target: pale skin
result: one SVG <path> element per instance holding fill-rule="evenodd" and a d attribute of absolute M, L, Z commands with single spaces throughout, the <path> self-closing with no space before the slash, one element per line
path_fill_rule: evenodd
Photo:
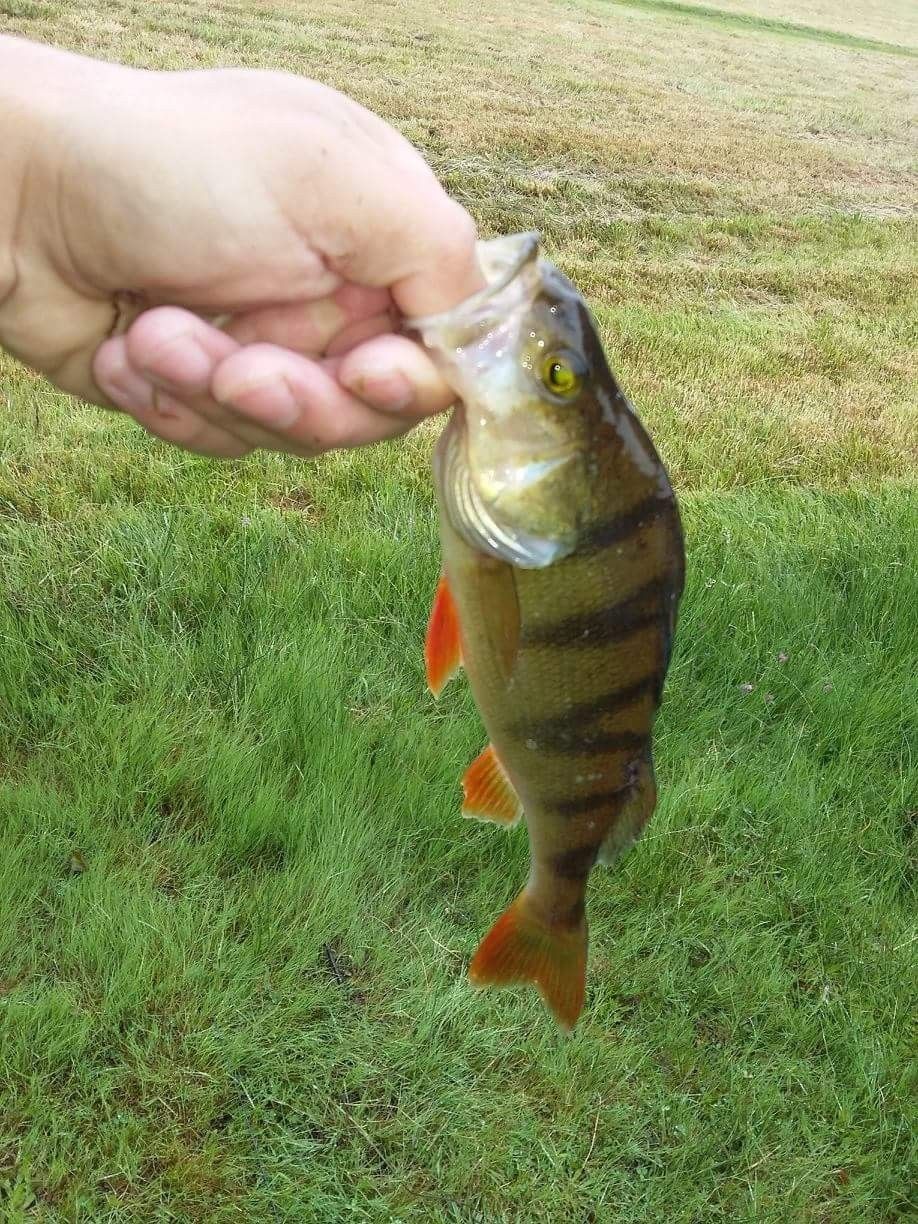
<path fill-rule="evenodd" d="M 443 190 L 419 153 L 390 126 L 338 92 L 292 75 L 251 71 L 147 72 L 91 60 L 0 35 L 0 345 L 74 396 L 128 413 L 150 433 L 186 449 L 221 458 L 238 458 L 258 448 L 305 456 L 390 439 L 449 406 L 454 397 L 420 346 L 401 334 L 405 317 L 447 309 L 481 287 L 474 221 Z"/>

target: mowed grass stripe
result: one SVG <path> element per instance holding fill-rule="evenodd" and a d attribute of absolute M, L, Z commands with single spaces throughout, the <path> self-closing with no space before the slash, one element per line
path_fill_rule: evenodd
<path fill-rule="evenodd" d="M 724 27 L 737 29 L 743 32 L 759 32 L 825 43 L 853 49 L 910 57 L 918 57 L 918 48 L 897 44 L 844 31 L 816 27 L 755 14 L 734 12 L 708 5 L 681 3 L 676 0 L 604 0 L 608 3 L 705 22 L 711 22 Z"/>
<path fill-rule="evenodd" d="M 532 0 L 523 24 L 510 0 L 499 0 L 471 21 L 465 0 L 409 0 L 358 11 L 346 0 L 330 0 L 316 11 L 298 1 L 203 5 L 196 0 L 169 1 L 141 8 L 127 0 L 113 0 L 102 8 L 89 3 L 59 5 L 25 19 L 0 12 L 0 28 L 19 30 L 85 51 L 144 66 L 177 69 L 239 65 L 301 73 L 343 89 L 399 126 L 438 167 L 481 160 L 498 165 L 497 185 L 485 195 L 500 198 L 506 189 L 502 165 L 515 157 L 533 170 L 560 166 L 618 180 L 623 209 L 643 211 L 798 214 L 811 210 L 907 216 L 918 202 L 913 135 L 901 117 L 914 109 L 915 82 L 909 59 L 791 38 L 755 36 L 739 57 L 736 31 L 711 21 L 692 21 L 674 79 L 672 39 L 686 23 L 659 13 L 616 5 Z M 463 195 L 462 173 L 449 175 L 451 190 Z"/>

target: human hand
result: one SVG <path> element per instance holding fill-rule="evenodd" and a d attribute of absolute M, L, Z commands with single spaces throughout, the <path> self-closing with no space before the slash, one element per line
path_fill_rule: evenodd
<path fill-rule="evenodd" d="M 468 214 L 445 194 L 421 156 L 389 125 L 333 90 L 289 75 L 245 71 L 148 73 L 100 63 L 10 39 L 0 39 L 0 69 L 11 43 L 18 55 L 41 60 L 42 104 L 26 166 L 13 248 L 14 286 L 4 297 L 0 265 L 0 343 L 70 393 L 124 410 L 153 434 L 194 451 L 222 457 L 238 457 L 257 447 L 311 456 L 329 448 L 366 444 L 399 434 L 455 398 L 421 348 L 398 333 L 403 315 L 446 309 L 482 286 L 474 254 L 475 226 Z"/>

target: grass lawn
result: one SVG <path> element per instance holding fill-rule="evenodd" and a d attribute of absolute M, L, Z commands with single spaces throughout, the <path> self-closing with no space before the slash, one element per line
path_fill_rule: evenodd
<path fill-rule="evenodd" d="M 588 1006 L 571 1039 L 554 1031 L 533 991 L 471 992 L 465 962 L 526 873 L 526 835 L 460 821 L 458 776 L 483 744 L 479 718 L 461 683 L 435 704 L 424 689 L 421 639 L 439 563 L 428 461 L 439 422 L 394 445 L 310 463 L 266 456 L 227 466 L 168 451 L 119 419 L 75 404 L 0 355 L 0 1221 L 107 1221 L 779 1222 L 888 1224 L 918 1215 L 915 869 L 918 861 L 918 412 L 914 114 L 918 21 L 911 3 L 579 0 L 474 6 L 456 0 L 349 3 L 0 0 L 0 27 L 151 67 L 232 64 L 284 67 L 342 86 L 400 126 L 490 233 L 534 227 L 593 304 L 613 361 L 668 462 L 686 517 L 690 577 L 657 737 L 662 802 L 642 844 L 617 870 L 593 876 Z"/>

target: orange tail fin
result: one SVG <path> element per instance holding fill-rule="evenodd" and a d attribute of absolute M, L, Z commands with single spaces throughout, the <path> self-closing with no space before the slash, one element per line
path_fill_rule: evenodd
<path fill-rule="evenodd" d="M 434 696 L 438 697 L 444 686 L 457 672 L 461 664 L 461 652 L 458 619 L 454 602 L 445 577 L 441 577 L 437 587 L 429 620 L 424 651 L 428 685 Z"/>
<path fill-rule="evenodd" d="M 526 982 L 535 985 L 560 1026 L 566 1030 L 572 1029 L 582 1009 L 585 990 L 587 931 L 584 919 L 569 929 L 550 927 L 535 916 L 525 888 L 494 925 L 479 947 L 469 967 L 469 977 L 475 986 L 500 986 L 517 982 Z"/>

